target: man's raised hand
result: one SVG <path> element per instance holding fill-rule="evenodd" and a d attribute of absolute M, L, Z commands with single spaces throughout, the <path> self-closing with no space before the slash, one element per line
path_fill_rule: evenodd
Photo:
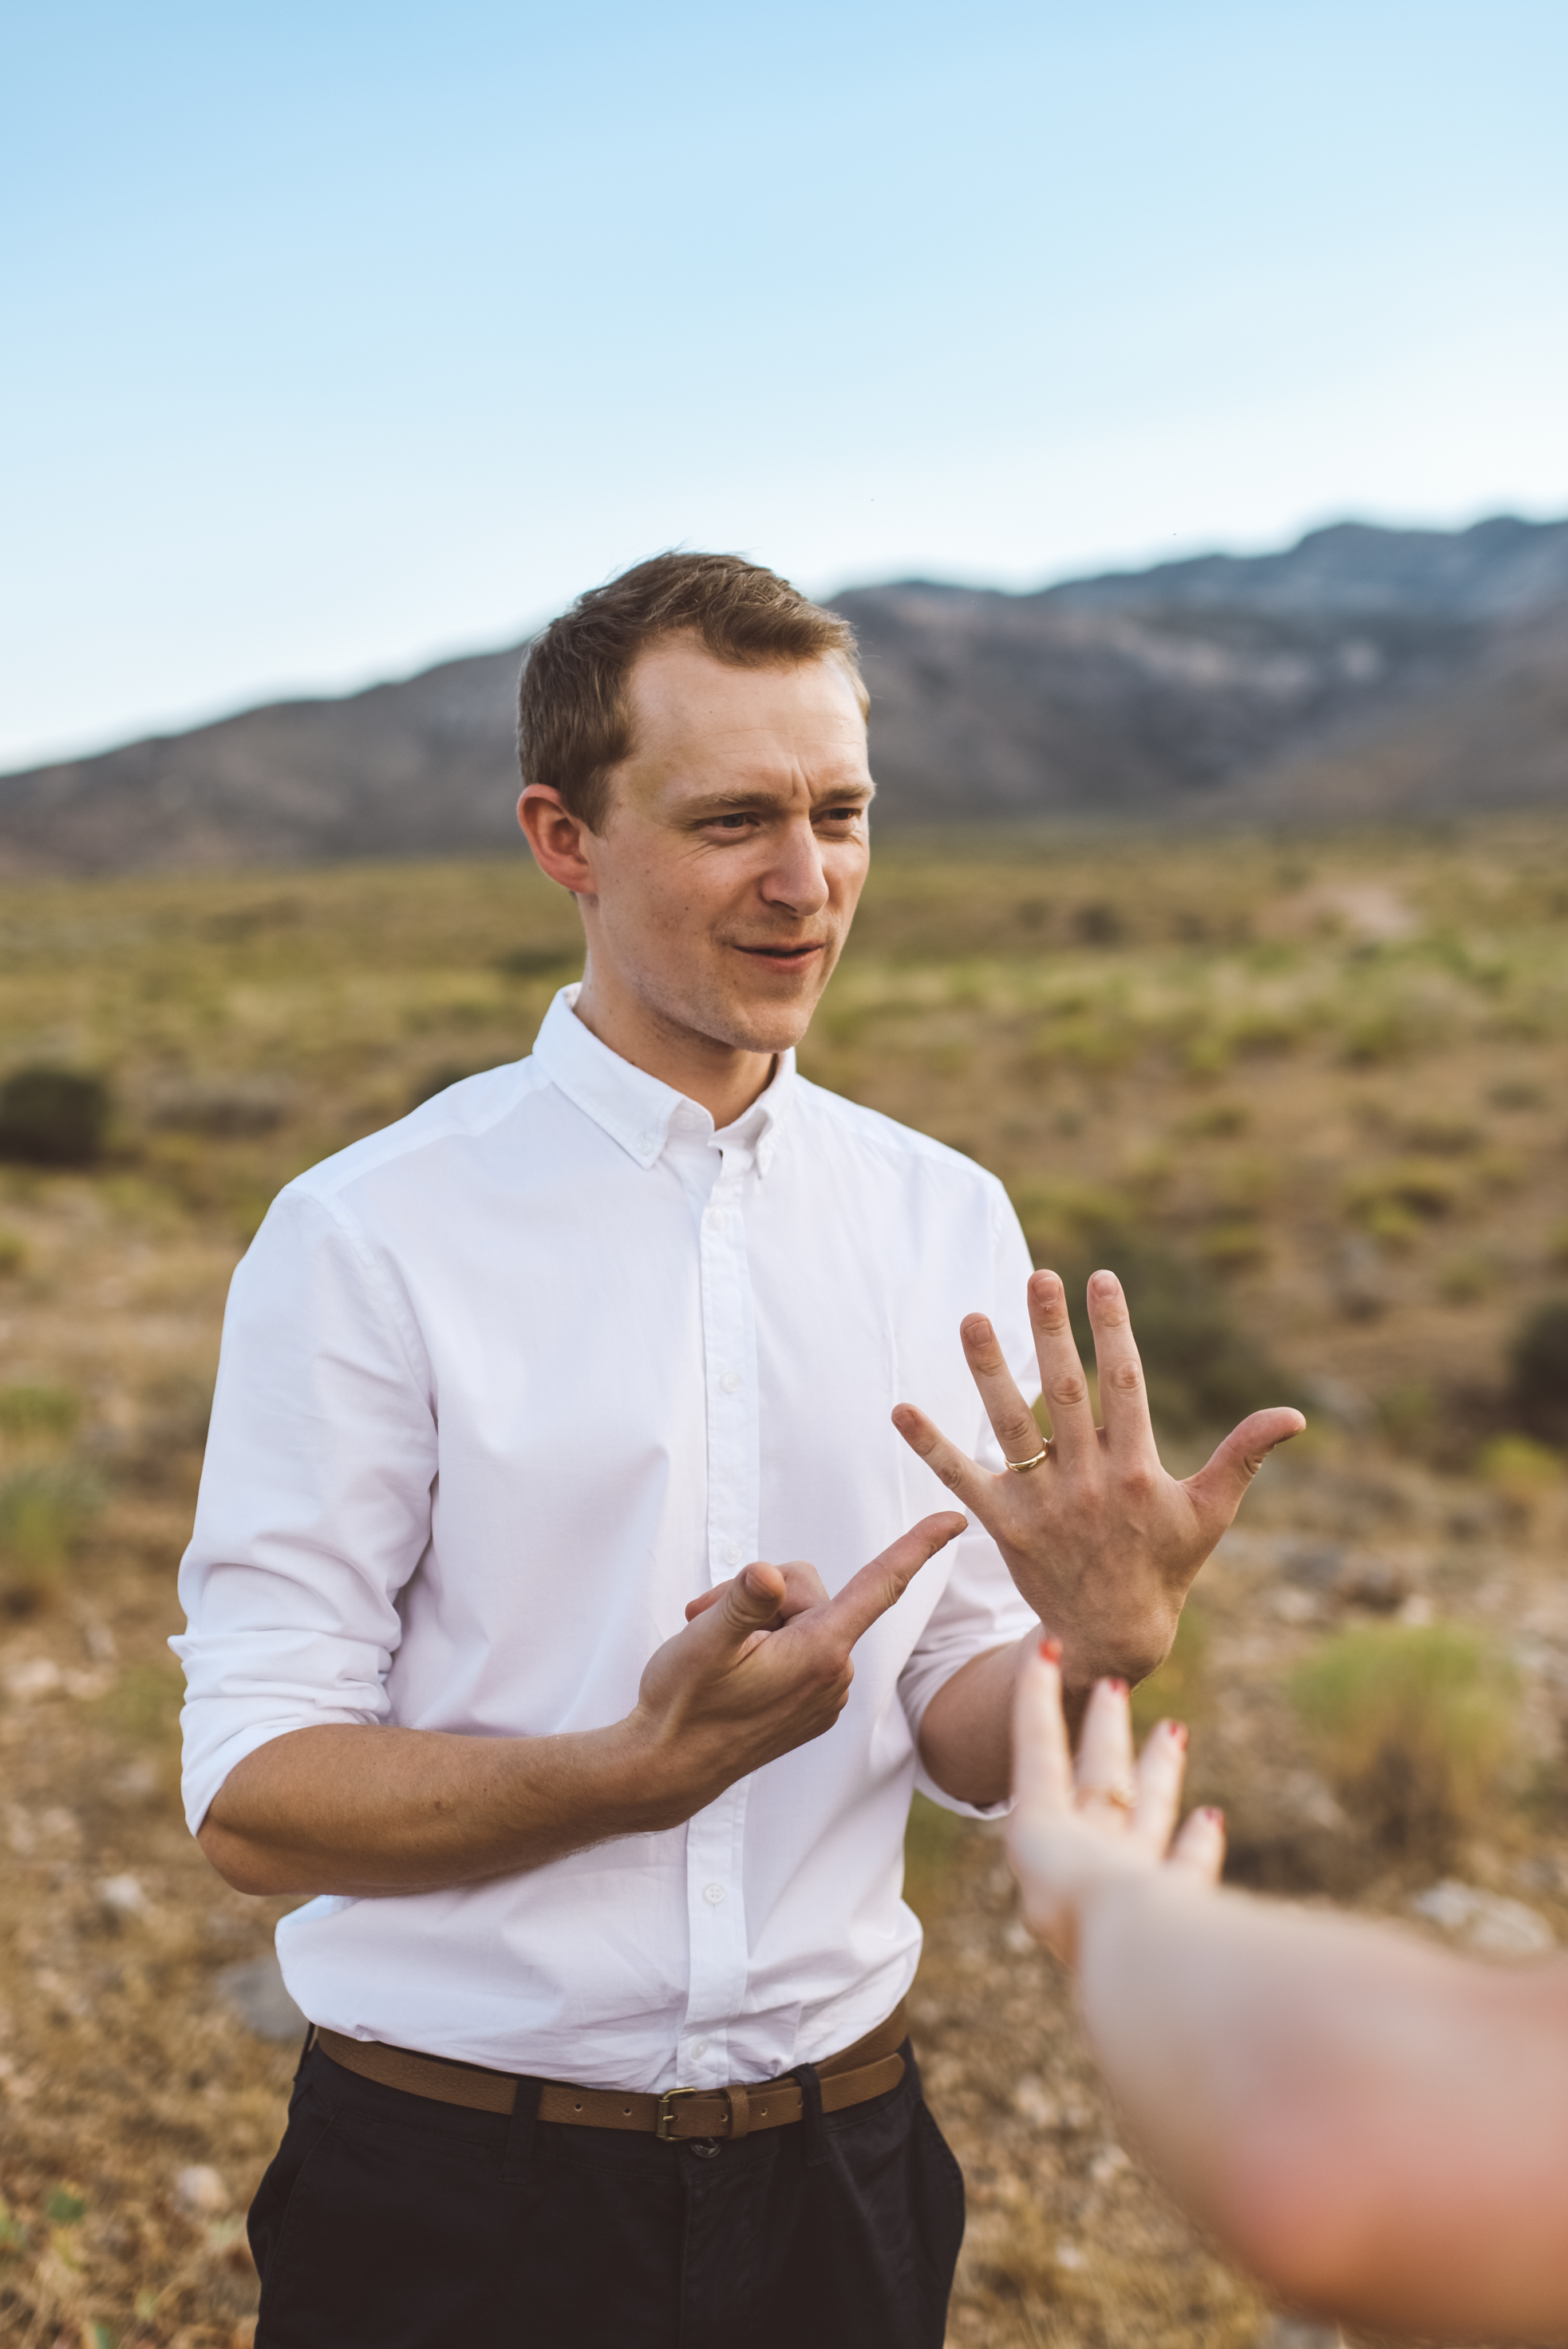
<path fill-rule="evenodd" d="M 940 1512 L 922 1519 L 829 1598 L 814 1567 L 798 1560 L 782 1567 L 758 1562 L 689 1604 L 687 1628 L 659 1648 L 643 1672 L 637 1706 L 625 1726 L 640 1746 L 650 1778 L 669 1788 L 671 1825 L 686 1819 L 740 1777 L 831 1729 L 847 1699 L 854 1671 L 851 1650 L 866 1630 L 898 1600 L 921 1567 L 965 1527 L 961 1515 Z"/>
<path fill-rule="evenodd" d="M 892 1414 L 900 1433 L 995 1539 L 1021 1594 L 1063 1644 L 1066 1686 L 1079 1692 L 1105 1674 L 1140 1680 L 1165 1658 L 1190 1582 L 1230 1524 L 1265 1454 L 1305 1426 L 1301 1413 L 1284 1407 L 1255 1412 L 1232 1431 L 1198 1474 L 1181 1483 L 1168 1475 L 1158 1456 L 1140 1362 L 1120 1281 L 1110 1271 L 1097 1271 L 1087 1284 L 1104 1424 L 1096 1427 L 1059 1276 L 1040 1270 L 1028 1282 L 1028 1308 L 1053 1433 L 1046 1457 L 1026 1474 L 982 1470 L 915 1407 L 900 1403 Z M 975 1314 L 960 1328 L 963 1350 L 1005 1459 L 1023 1463 L 1041 1449 L 1043 1441 L 986 1316 Z"/>

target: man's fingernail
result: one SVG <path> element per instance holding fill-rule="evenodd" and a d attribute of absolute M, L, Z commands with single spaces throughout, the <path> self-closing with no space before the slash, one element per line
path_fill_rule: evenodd
<path fill-rule="evenodd" d="M 1063 1655 L 1063 1646 L 1059 1638 L 1048 1635 L 1042 1638 L 1039 1648 L 1041 1658 L 1053 1664 L 1059 1664 Z"/>

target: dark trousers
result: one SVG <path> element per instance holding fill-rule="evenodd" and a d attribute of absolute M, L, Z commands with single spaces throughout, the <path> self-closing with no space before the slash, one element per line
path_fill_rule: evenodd
<path fill-rule="evenodd" d="M 255 2197 L 248 2230 L 263 2287 L 255 2349 L 942 2349 L 948 2298 L 964 2223 L 962 2176 L 924 2102 L 909 2044 L 900 2085 L 858 2106 L 823 2116 L 809 2066 L 800 2074 L 808 2111 L 800 2122 L 741 2139 L 663 2144 L 651 2137 L 534 2122 L 526 2082 L 512 2119 L 444 2105 L 350 2075 L 315 2048 L 302 2061 L 283 2143 Z"/>

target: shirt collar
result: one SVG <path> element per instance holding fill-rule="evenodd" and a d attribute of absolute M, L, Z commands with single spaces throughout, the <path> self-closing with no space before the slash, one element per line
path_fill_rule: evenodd
<path fill-rule="evenodd" d="M 552 1082 L 644 1169 L 653 1166 L 665 1149 L 672 1126 L 710 1135 L 714 1132 L 710 1112 L 618 1055 L 592 1033 L 572 1009 L 580 988 L 575 983 L 560 990 L 549 1007 L 535 1042 L 533 1055 Z M 760 1174 L 768 1173 L 797 1081 L 794 1049 L 780 1054 L 772 1081 L 756 1101 L 722 1133 L 724 1138 L 753 1148 Z"/>

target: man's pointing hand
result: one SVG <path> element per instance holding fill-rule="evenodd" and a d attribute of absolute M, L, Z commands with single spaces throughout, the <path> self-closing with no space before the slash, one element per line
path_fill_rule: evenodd
<path fill-rule="evenodd" d="M 846 1701 L 854 1671 L 851 1650 L 867 1630 L 898 1600 L 921 1567 L 966 1526 L 963 1516 L 943 1511 L 922 1519 L 829 1598 L 814 1567 L 799 1561 L 779 1566 L 758 1562 L 688 1605 L 688 1627 L 659 1648 L 643 1672 L 638 1704 L 625 1727 L 643 1750 L 647 1769 L 670 1790 L 672 1825 L 690 1816 L 738 1778 L 830 1730 Z"/>

